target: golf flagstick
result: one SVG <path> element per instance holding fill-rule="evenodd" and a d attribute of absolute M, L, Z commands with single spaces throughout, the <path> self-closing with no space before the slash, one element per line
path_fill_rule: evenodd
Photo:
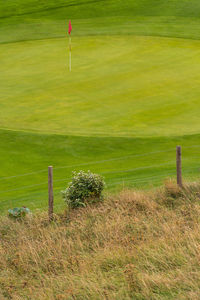
<path fill-rule="evenodd" d="M 71 37 L 69 37 L 69 69 L 71 73 Z"/>
<path fill-rule="evenodd" d="M 72 50 L 71 43 L 71 34 L 70 36 L 72 29 L 71 21 L 70 19 L 68 28 L 69 40 L 69 70 L 71 73 L 71 54 Z"/>

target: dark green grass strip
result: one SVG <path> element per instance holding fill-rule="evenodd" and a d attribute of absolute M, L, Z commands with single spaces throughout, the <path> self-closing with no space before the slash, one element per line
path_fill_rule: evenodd
<path fill-rule="evenodd" d="M 198 179 L 200 167 L 200 150 L 199 135 L 168 138 L 126 138 L 80 137 L 39 134 L 1 130 L 0 133 L 1 144 L 0 153 L 0 211 L 3 212 L 12 206 L 28 206 L 32 209 L 45 209 L 47 205 L 47 167 L 52 164 L 54 168 L 54 179 L 55 201 L 56 205 L 63 205 L 63 201 L 61 197 L 60 191 L 66 187 L 74 170 L 89 170 L 103 175 L 107 184 L 106 190 L 114 192 L 119 190 L 124 186 L 136 188 L 140 187 L 147 188 L 160 185 L 166 177 L 171 177 L 175 178 L 176 172 L 175 158 L 176 154 L 175 150 L 177 143 L 183 146 L 183 176 L 187 179 L 194 178 Z"/>

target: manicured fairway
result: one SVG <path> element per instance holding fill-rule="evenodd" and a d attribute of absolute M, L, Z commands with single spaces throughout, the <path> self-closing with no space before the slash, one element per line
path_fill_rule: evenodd
<path fill-rule="evenodd" d="M 200 23 L 197 12 L 200 8 L 198 1 L 170 1 L 167 5 L 166 1 L 99 1 L 49 1 L 47 5 L 40 2 L 19 0 L 6 2 L 0 5 L 0 56 L 1 60 L 0 71 L 0 137 L 1 141 L 0 154 L 0 212 L 12 206 L 26 205 L 32 208 L 44 208 L 47 202 L 47 166 L 52 164 L 55 168 L 54 177 L 55 181 L 56 205 L 63 207 L 60 192 L 69 181 L 72 170 L 87 169 L 103 174 L 106 180 L 108 190 L 117 191 L 122 185 L 149 187 L 160 184 L 164 178 L 175 175 L 175 148 L 177 144 L 183 145 L 183 165 L 185 178 L 198 178 L 200 158 L 199 152 L 200 148 L 200 43 L 199 39 Z M 68 18 L 72 19 L 73 30 L 72 43 L 73 47 L 72 60 L 72 73 L 68 69 L 68 41 L 66 35 Z"/>

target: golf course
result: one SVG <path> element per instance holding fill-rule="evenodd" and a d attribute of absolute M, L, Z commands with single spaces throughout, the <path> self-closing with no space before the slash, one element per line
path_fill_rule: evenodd
<path fill-rule="evenodd" d="M 48 166 L 53 165 L 55 206 L 55 210 L 60 210 L 65 206 L 60 191 L 66 188 L 73 171 L 88 170 L 103 175 L 107 185 L 106 192 L 115 193 L 125 187 L 148 189 L 161 185 L 166 178 L 176 178 L 176 145 L 182 145 L 182 162 L 183 180 L 198 180 L 200 169 L 200 0 L 125 0 L 51 0 L 47 1 L 29 0 L 0 0 L 0 148 L 0 213 L 4 213 L 10 208 L 18 206 L 28 206 L 31 210 L 48 208 Z M 70 19 L 72 24 L 72 70 L 69 72 L 69 50 L 68 23 Z"/>

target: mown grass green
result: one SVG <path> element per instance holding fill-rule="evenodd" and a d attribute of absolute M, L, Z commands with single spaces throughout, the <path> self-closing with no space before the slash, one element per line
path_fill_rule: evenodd
<path fill-rule="evenodd" d="M 177 143 L 184 145 L 184 176 L 198 175 L 199 120 L 200 42 L 199 43 L 200 21 L 199 16 L 200 6 L 197 0 L 187 1 L 122 1 L 50 1 L 46 2 L 17 0 L 1 3 L 0 20 L 1 93 L 0 98 L 1 173 L 0 184 L 1 211 L 13 206 L 26 204 L 32 208 L 45 208 L 47 198 L 46 173 L 47 166 L 51 164 L 60 169 L 55 170 L 55 178 L 56 204 L 61 205 L 60 189 L 64 188 L 74 169 L 89 169 L 104 174 L 109 188 L 115 190 L 119 183 L 132 186 L 138 185 L 148 186 L 160 183 L 164 177 L 175 175 L 175 147 Z M 73 44 L 72 73 L 68 72 L 68 57 L 67 22 L 70 17 L 73 27 L 72 46 Z M 31 175 L 19 176 L 20 174 L 38 172 Z"/>
<path fill-rule="evenodd" d="M 0 125 L 3 128 L 30 130 L 35 130 L 68 134 L 116 136 L 149 136 L 178 135 L 198 133 L 200 128 L 198 118 L 200 111 L 198 104 L 200 91 L 199 87 L 200 75 L 200 41 L 195 41 L 128 36 L 115 36 L 113 37 L 86 37 L 73 39 L 73 50 L 72 73 L 68 71 L 67 43 L 66 39 L 47 40 L 18 43 L 11 46 L 4 44 L 1 48 L 1 56 L 3 60 L 2 71 L 2 79 Z"/>

